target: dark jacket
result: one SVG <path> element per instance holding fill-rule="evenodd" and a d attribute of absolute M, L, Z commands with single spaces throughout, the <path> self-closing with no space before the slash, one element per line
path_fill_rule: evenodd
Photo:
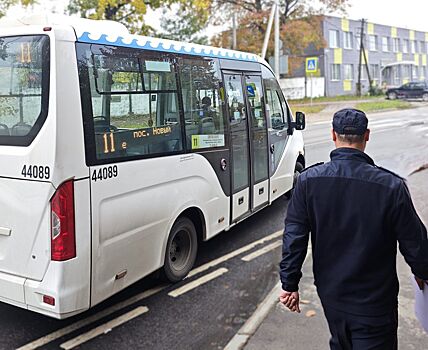
<path fill-rule="evenodd" d="M 301 269 L 307 250 L 309 232 L 311 232 L 314 277 L 318 293 L 323 304 L 342 311 L 363 315 L 379 315 L 390 311 L 392 307 L 396 307 L 399 287 L 396 268 L 397 240 L 401 252 L 415 275 L 428 281 L 428 248 L 427 231 L 414 209 L 408 189 L 403 179 L 387 170 L 377 167 L 369 156 L 362 152 L 351 148 L 340 148 L 331 152 L 331 162 L 309 168 L 302 173 L 298 179 L 293 196 L 288 208 L 283 239 L 283 257 L 279 267 L 283 290 L 296 292 L 302 274 Z"/>

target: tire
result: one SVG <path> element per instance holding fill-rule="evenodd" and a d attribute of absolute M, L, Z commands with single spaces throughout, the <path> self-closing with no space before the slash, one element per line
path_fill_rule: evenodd
<path fill-rule="evenodd" d="M 297 179 L 301 172 L 303 171 L 304 167 L 300 162 L 296 162 L 294 174 L 293 181 L 293 188 L 285 194 L 286 199 L 291 199 L 295 185 L 297 181 Z"/>
<path fill-rule="evenodd" d="M 424 93 L 422 96 L 422 100 L 425 102 L 428 102 L 428 93 Z"/>
<path fill-rule="evenodd" d="M 397 94 L 395 92 L 392 92 L 388 93 L 388 98 L 389 100 L 393 100 L 397 99 Z"/>
<path fill-rule="evenodd" d="M 196 259 L 197 251 L 197 235 L 195 227 L 192 221 L 186 217 L 181 217 L 176 220 L 169 235 L 165 255 L 165 259 L 163 269 L 163 276 L 167 281 L 175 283 L 182 280 L 189 272 L 192 268 Z"/>

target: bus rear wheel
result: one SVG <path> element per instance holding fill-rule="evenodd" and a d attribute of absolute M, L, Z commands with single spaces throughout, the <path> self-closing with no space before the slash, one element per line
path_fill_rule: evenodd
<path fill-rule="evenodd" d="M 170 233 L 167 244 L 163 272 L 165 279 L 173 283 L 182 280 L 189 272 L 193 266 L 196 259 L 197 249 L 197 236 L 195 227 L 192 221 L 186 217 L 180 217 L 174 224 Z"/>

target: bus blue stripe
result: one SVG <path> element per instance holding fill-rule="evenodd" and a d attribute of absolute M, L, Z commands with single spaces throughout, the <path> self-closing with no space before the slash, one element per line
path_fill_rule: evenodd
<path fill-rule="evenodd" d="M 197 52 L 194 47 L 189 51 L 185 49 L 185 45 L 181 45 L 177 50 L 177 44 L 173 44 L 168 48 L 164 47 L 164 43 L 159 43 L 157 47 L 153 47 L 151 41 L 147 40 L 145 44 L 143 45 L 138 44 L 138 41 L 135 37 L 129 44 L 124 42 L 122 36 L 118 36 L 115 41 L 109 41 L 106 34 L 102 34 L 99 39 L 95 40 L 89 37 L 90 33 L 85 31 L 79 38 L 78 41 L 88 43 L 106 45 L 114 45 L 124 47 L 143 49 L 147 49 L 156 51 L 177 53 L 216 58 L 227 58 L 237 60 L 257 62 L 256 56 L 251 54 L 239 53 L 228 51 L 224 54 L 221 53 L 220 48 L 218 54 L 214 54 L 213 49 L 209 48 L 205 48 L 201 49 L 201 52 Z"/>

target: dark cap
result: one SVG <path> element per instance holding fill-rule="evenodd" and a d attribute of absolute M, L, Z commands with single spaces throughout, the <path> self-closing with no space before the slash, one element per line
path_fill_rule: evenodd
<path fill-rule="evenodd" d="M 367 129 L 368 124 L 368 120 L 364 112 L 360 110 L 347 108 L 338 111 L 334 114 L 333 121 L 333 129 L 336 133 L 340 134 L 363 135 Z"/>

